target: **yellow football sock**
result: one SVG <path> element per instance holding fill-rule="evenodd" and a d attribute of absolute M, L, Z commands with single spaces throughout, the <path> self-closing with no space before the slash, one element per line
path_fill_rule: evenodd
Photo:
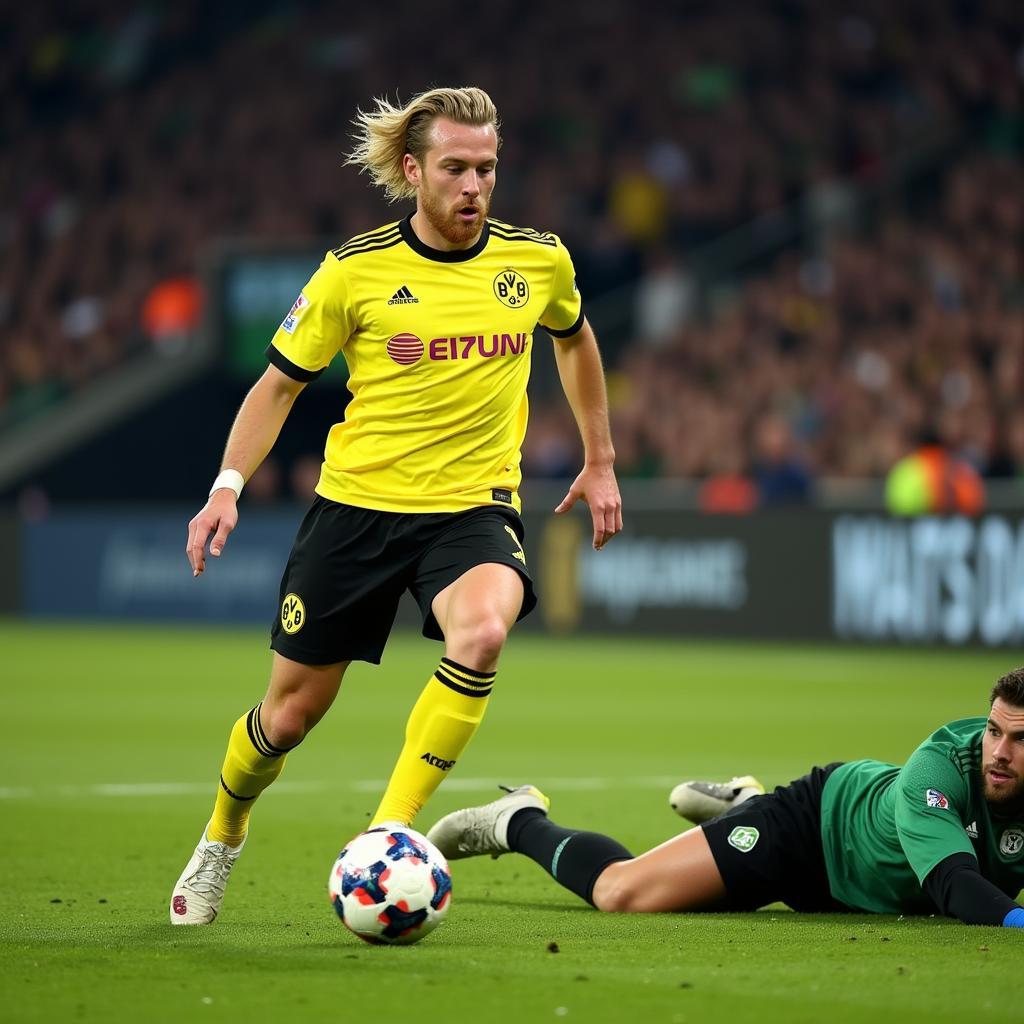
<path fill-rule="evenodd" d="M 267 740 L 260 721 L 261 703 L 237 721 L 231 732 L 227 751 L 221 771 L 220 784 L 212 817 L 207 830 L 207 838 L 233 846 L 239 845 L 245 839 L 252 805 L 258 795 L 278 777 L 284 766 L 286 750 L 275 747 Z"/>
<path fill-rule="evenodd" d="M 404 745 L 380 804 L 372 820 L 372 825 L 385 821 L 400 821 L 409 825 L 465 749 L 483 718 L 496 673 L 485 673 L 467 668 L 444 657 L 415 704 L 408 720 Z"/>

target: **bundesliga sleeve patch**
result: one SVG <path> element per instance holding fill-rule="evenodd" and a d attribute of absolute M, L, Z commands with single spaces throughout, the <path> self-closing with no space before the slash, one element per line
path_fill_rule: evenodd
<path fill-rule="evenodd" d="M 926 790 L 926 806 L 934 808 L 945 809 L 949 809 L 949 802 L 946 796 L 940 791 L 933 789 Z"/>
<path fill-rule="evenodd" d="M 300 293 L 281 325 L 282 329 L 289 334 L 293 333 L 300 318 L 309 305 L 309 300 L 301 293 Z"/>

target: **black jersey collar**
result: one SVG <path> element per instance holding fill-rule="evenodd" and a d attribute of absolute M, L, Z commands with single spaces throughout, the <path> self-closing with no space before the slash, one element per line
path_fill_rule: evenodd
<path fill-rule="evenodd" d="M 479 255 L 487 245 L 490 231 L 489 221 L 485 219 L 483 228 L 480 236 L 473 246 L 467 249 L 455 250 L 439 250 L 425 244 L 415 233 L 411 226 L 411 213 L 399 224 L 401 236 L 412 250 L 425 258 L 442 263 L 458 263 L 467 261 Z"/>

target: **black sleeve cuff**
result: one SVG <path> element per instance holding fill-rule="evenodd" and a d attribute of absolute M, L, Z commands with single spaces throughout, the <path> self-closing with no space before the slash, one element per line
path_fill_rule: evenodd
<path fill-rule="evenodd" d="M 958 918 L 968 924 L 991 925 L 1002 925 L 1006 915 L 1018 905 L 980 873 L 977 860 L 968 853 L 956 853 L 944 859 L 925 878 L 922 888 L 942 914 Z"/>
<path fill-rule="evenodd" d="M 575 335 L 581 330 L 585 318 L 582 306 L 578 317 L 574 324 L 570 328 L 563 330 L 556 330 L 547 326 L 542 323 L 540 325 L 547 333 L 556 338 L 567 338 Z"/>
<path fill-rule="evenodd" d="M 281 353 L 272 343 L 267 348 L 265 354 L 270 363 L 289 377 L 300 382 L 307 383 L 315 380 L 323 373 L 325 368 L 314 371 L 307 370 L 295 364 Z"/>

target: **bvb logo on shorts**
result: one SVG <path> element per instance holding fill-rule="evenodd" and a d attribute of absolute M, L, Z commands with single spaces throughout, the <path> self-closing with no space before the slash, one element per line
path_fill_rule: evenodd
<path fill-rule="evenodd" d="M 511 268 L 506 268 L 494 278 L 494 291 L 497 298 L 505 305 L 510 308 L 517 309 L 525 305 L 529 300 L 530 293 L 528 284 L 523 276 L 517 271 Z"/>
<path fill-rule="evenodd" d="M 1024 850 L 1024 829 L 1017 827 L 1013 827 L 1005 830 L 1000 838 L 999 849 L 1002 855 L 1007 858 L 1018 858 Z"/>
<path fill-rule="evenodd" d="M 727 842 L 741 853 L 746 853 L 751 851 L 759 840 L 759 830 L 753 827 L 743 826 L 738 826 L 732 830 L 727 839 Z"/>
<path fill-rule="evenodd" d="M 293 634 L 299 631 L 305 623 L 306 613 L 303 601 L 294 593 L 287 595 L 282 603 L 281 616 L 282 627 L 287 634 Z"/>

